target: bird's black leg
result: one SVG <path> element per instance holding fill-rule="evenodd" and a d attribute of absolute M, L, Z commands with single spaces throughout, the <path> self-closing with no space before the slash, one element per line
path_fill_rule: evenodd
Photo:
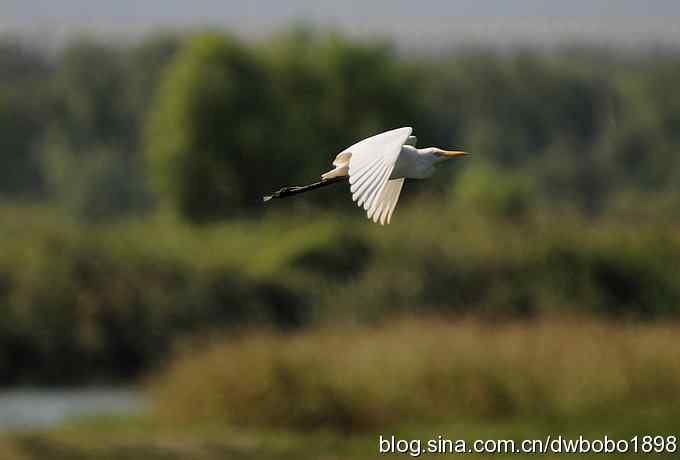
<path fill-rule="evenodd" d="M 341 177 L 336 177 L 329 179 L 325 179 L 318 182 L 303 186 L 294 186 L 284 187 L 269 195 L 263 197 L 264 202 L 271 200 L 273 198 L 282 198 L 302 193 L 337 183 L 341 182 L 345 182 L 349 179 L 346 175 Z"/>

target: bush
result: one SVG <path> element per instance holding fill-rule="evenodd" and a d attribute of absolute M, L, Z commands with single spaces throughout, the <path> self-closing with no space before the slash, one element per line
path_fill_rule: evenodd
<path fill-rule="evenodd" d="M 177 338 L 221 327 L 236 327 L 247 324 L 275 324 L 281 327 L 297 326 L 304 322 L 306 302 L 288 278 L 251 273 L 225 254 L 220 238 L 224 237 L 224 231 L 210 234 L 212 258 L 196 258 L 197 251 L 206 251 L 206 236 L 166 228 L 165 224 L 122 225 L 112 229 L 97 229 L 67 222 L 51 213 L 36 218 L 37 210 L 13 212 L 5 208 L 3 215 L 7 220 L 1 236 L 6 250 L 0 253 L 0 304 L 4 313 L 0 320 L 0 384 L 26 382 L 59 383 L 128 378 L 157 366 Z M 154 242 L 149 241 L 149 225 L 156 227 Z"/>
<path fill-rule="evenodd" d="M 476 312 L 492 318 L 511 316 L 537 316 L 544 312 L 571 311 L 605 314 L 615 318 L 647 319 L 678 316 L 680 294 L 677 260 L 680 255 L 680 242 L 672 227 L 664 231 L 628 225 L 602 224 L 591 228 L 590 222 L 573 217 L 537 214 L 527 221 L 514 221 L 444 205 L 405 205 L 389 229 L 370 226 L 359 213 L 353 220 L 342 221 L 334 214 L 272 215 L 266 219 L 195 228 L 167 219 L 132 221 L 104 227 L 81 225 L 45 208 L 0 208 L 3 223 L 0 258 L 0 373 L 4 382 L 91 381 L 101 378 L 134 376 L 160 365 L 178 339 L 215 330 L 236 331 L 243 327 L 264 326 L 285 329 L 347 321 L 372 322 L 397 314 L 420 312 Z"/>
<path fill-rule="evenodd" d="M 558 417 L 567 418 L 619 407 L 646 409 L 660 405 L 678 406 L 675 396 L 680 388 L 680 353 L 674 344 L 677 326 L 650 326 L 614 325 L 586 319 L 558 318 L 533 322 L 510 322 L 496 325 L 468 320 L 401 320 L 374 327 L 341 326 L 293 335 L 255 333 L 210 344 L 206 347 L 188 346 L 151 385 L 158 417 L 185 424 L 208 420 L 239 426 L 292 428 L 297 429 L 373 430 L 426 420 L 449 421 L 472 417 L 492 419 L 520 416 Z"/>
<path fill-rule="evenodd" d="M 256 185 L 272 164 L 283 163 L 275 143 L 280 137 L 276 131 L 278 123 L 274 116 L 275 103 L 267 73 L 261 62 L 247 49 L 233 39 L 219 35 L 203 35 L 192 38 L 180 52 L 165 74 L 158 93 L 157 102 L 149 121 L 146 148 L 150 175 L 161 199 L 166 201 L 166 205 L 193 221 L 202 222 L 236 214 L 240 209 L 256 203 Z"/>

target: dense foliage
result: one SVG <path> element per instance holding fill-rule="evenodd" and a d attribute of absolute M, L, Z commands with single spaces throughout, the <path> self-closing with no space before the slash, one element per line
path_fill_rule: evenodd
<path fill-rule="evenodd" d="M 219 329 L 264 326 L 288 330 L 311 324 L 376 322 L 395 314 L 430 312 L 485 315 L 491 318 L 514 316 L 532 317 L 559 311 L 588 312 L 628 320 L 677 316 L 680 299 L 680 241 L 676 227 L 650 229 L 643 224 L 600 223 L 596 225 L 579 217 L 528 215 L 521 220 L 465 211 L 465 200 L 458 205 L 432 204 L 423 208 L 418 201 L 402 208 L 389 228 L 360 225 L 362 217 L 338 219 L 337 215 L 299 210 L 297 220 L 284 215 L 271 216 L 259 222 L 241 221 L 198 229 L 164 219 L 94 228 L 63 220 L 44 209 L 2 210 L 3 227 L 0 233 L 0 291 L 3 313 L 0 317 L 0 378 L 4 384 L 26 381 L 63 382 L 133 376 L 159 366 L 178 338 L 217 333 Z M 471 194 L 477 204 L 481 192 Z M 498 208 L 492 197 L 491 213 Z"/>
<path fill-rule="evenodd" d="M 479 311 L 491 315 L 530 315 L 564 309 L 635 318 L 674 317 L 680 308 L 679 237 L 680 199 L 680 94 L 674 90 L 680 73 L 680 53 L 640 54 L 565 49 L 549 55 L 536 51 L 459 50 L 443 56 L 411 57 L 383 43 L 357 41 L 300 30 L 250 44 L 222 34 L 155 37 L 127 47 L 78 40 L 54 55 L 11 39 L 0 42 L 0 195 L 5 203 L 0 209 L 0 382 L 93 380 L 100 376 L 132 376 L 156 366 L 178 339 L 211 329 L 261 323 L 288 328 L 333 321 L 375 321 L 395 311 Z M 391 227 L 373 227 L 351 203 L 345 190 L 325 190 L 308 197 L 259 206 L 260 196 L 281 186 L 315 180 L 336 152 L 361 137 L 401 125 L 414 125 L 421 143 L 470 150 L 475 156 L 445 168 L 423 187 L 409 182 Z"/>
<path fill-rule="evenodd" d="M 676 158 L 680 139 L 680 97 L 673 88 L 680 72 L 680 55 L 567 49 L 546 55 L 538 51 L 497 52 L 461 50 L 442 56 L 416 58 L 402 54 L 383 43 L 349 41 L 339 36 L 323 36 L 308 30 L 298 30 L 256 43 L 245 43 L 219 33 L 182 37 L 160 36 L 126 47 L 77 40 L 54 57 L 21 42 L 5 39 L 0 46 L 0 124 L 3 134 L 1 194 L 6 197 L 45 197 L 84 218 L 100 220 L 146 210 L 157 200 L 193 221 L 214 220 L 256 210 L 257 195 L 288 182 L 313 180 L 335 152 L 359 138 L 394 126 L 415 125 L 421 144 L 464 147 L 485 161 L 532 177 L 541 193 L 552 204 L 561 202 L 597 214 L 606 213 L 621 195 L 678 191 L 680 164 Z M 450 176 L 439 175 L 441 184 L 451 180 Z"/>

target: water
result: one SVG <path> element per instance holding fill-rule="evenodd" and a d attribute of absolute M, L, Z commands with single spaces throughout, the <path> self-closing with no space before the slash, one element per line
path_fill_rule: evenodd
<path fill-rule="evenodd" d="M 0 431 L 20 431 L 50 427 L 71 419 L 85 416 L 108 415 L 123 415 L 140 413 L 146 408 L 147 402 L 141 393 L 133 390 L 109 388 L 63 389 L 27 389 L 4 390 L 0 392 Z"/>

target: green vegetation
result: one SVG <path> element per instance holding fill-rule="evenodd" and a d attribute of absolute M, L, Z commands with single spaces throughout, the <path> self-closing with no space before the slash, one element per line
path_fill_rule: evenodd
<path fill-rule="evenodd" d="M 341 146 L 352 140 L 373 134 L 388 126 L 417 122 L 417 94 L 412 92 L 412 80 L 387 47 L 369 45 L 357 46 L 338 38 L 315 40 L 302 32 L 282 40 L 271 50 L 259 52 L 222 35 L 200 35 L 191 39 L 167 70 L 160 87 L 148 127 L 146 151 L 151 178 L 160 197 L 166 198 L 169 206 L 191 221 L 204 222 L 237 215 L 258 205 L 258 198 L 276 184 L 309 180 L 317 176 L 327 160 L 317 153 L 328 150 L 329 145 Z"/>
<path fill-rule="evenodd" d="M 47 433 L 32 433 L 0 437 L 0 454 L 4 460 L 82 460 L 94 458 L 108 460 L 178 460 L 193 459 L 204 460 L 299 459 L 304 460 L 357 459 L 373 459 L 378 457 L 378 434 L 394 435 L 404 439 L 420 439 L 423 443 L 440 435 L 447 438 L 471 441 L 477 439 L 545 439 L 546 434 L 559 435 L 569 439 L 602 439 L 605 435 L 612 439 L 629 439 L 642 433 L 664 434 L 677 432 L 678 412 L 671 409 L 659 408 L 644 410 L 631 410 L 622 408 L 613 412 L 559 420 L 551 418 L 512 418 L 496 420 L 460 419 L 428 425 L 410 425 L 368 433 L 344 433 L 323 431 L 303 432 L 284 430 L 247 430 L 207 423 L 188 425 L 179 425 L 144 419 L 86 419 Z M 519 455 L 482 455 L 468 454 L 467 458 L 515 458 Z M 638 459 L 642 454 L 627 453 L 615 456 L 621 459 Z M 564 458 L 575 454 L 549 455 L 530 455 L 537 458 Z M 385 455 L 379 458 L 398 459 L 413 458 L 407 454 Z M 653 454 L 657 458 L 675 458 L 675 454 Z M 443 458 L 457 458 L 460 454 L 436 456 Z"/>
<path fill-rule="evenodd" d="M 490 323 L 433 318 L 429 321 L 403 320 L 376 327 L 344 327 L 286 336 L 258 333 L 212 345 L 200 355 L 192 346 L 158 377 L 154 386 L 161 418 L 188 424 L 207 419 L 245 427 L 289 427 L 307 430 L 326 428 L 348 431 L 378 431 L 410 423 L 479 418 L 492 420 L 512 417 L 565 419 L 619 409 L 640 410 L 656 407 L 678 410 L 676 389 L 680 388 L 680 352 L 675 345 L 677 327 L 660 325 L 638 326 L 567 319 L 522 323 L 512 322 Z"/>
<path fill-rule="evenodd" d="M 641 434 L 664 435 L 677 434 L 679 408 L 676 391 L 680 385 L 680 352 L 675 345 L 679 325 L 616 323 L 580 316 L 546 318 L 538 321 L 485 321 L 436 317 L 425 319 L 403 318 L 378 327 L 336 327 L 288 335 L 258 331 L 189 345 L 151 384 L 156 411 L 148 417 L 85 419 L 45 432 L 0 436 L 0 455 L 7 460 L 50 458 L 62 460 L 93 458 L 116 459 L 276 459 L 376 458 L 379 434 L 426 441 L 439 435 L 452 439 L 545 439 L 546 435 L 591 439 L 627 439 Z M 638 458 L 631 453 L 619 458 Z M 404 454 L 387 458 L 405 458 Z"/>
<path fill-rule="evenodd" d="M 82 421 L 47 432 L 0 436 L 0 457 L 9 459 L 160 458 L 375 458 L 378 432 L 393 429 L 404 437 L 521 438 L 556 433 L 587 437 L 677 433 L 680 362 L 676 345 L 680 312 L 680 107 L 680 53 L 583 49 L 494 51 L 475 49 L 414 58 L 383 42 L 355 40 L 299 29 L 257 42 L 243 42 L 223 33 L 162 36 L 117 46 L 80 39 L 53 53 L 3 37 L 0 43 L 0 385 L 147 381 L 155 402 L 153 413 L 135 419 Z M 370 225 L 342 186 L 262 206 L 260 196 L 282 186 L 314 181 L 337 151 L 365 136 L 402 125 L 414 125 L 420 144 L 462 148 L 475 154 L 445 168 L 424 186 L 409 181 L 390 227 Z"/>
<path fill-rule="evenodd" d="M 228 40 L 216 35 L 195 37 L 182 51 L 170 67 L 159 91 L 158 103 L 151 116 L 148 138 L 149 170 L 161 197 L 167 198 L 171 205 L 176 205 L 182 215 L 199 222 L 233 214 L 248 203 L 253 203 L 260 171 L 275 161 L 279 166 L 276 171 L 285 172 L 285 156 L 271 145 L 271 140 L 275 138 L 280 125 L 275 117 L 275 103 L 272 87 L 261 63 L 245 48 L 233 40 Z"/>
<path fill-rule="evenodd" d="M 211 424 L 188 425 L 171 425 L 143 419 L 95 420 L 78 422 L 48 433 L 37 433 L 0 437 L 0 453 L 5 460 L 81 460 L 94 458 L 109 460 L 183 460 L 188 458 L 203 460 L 238 459 L 299 459 L 303 460 L 332 459 L 373 459 L 378 457 L 378 433 L 353 433 L 321 432 L 305 433 L 281 430 L 245 430 Z M 601 439 L 606 435 L 611 439 L 628 439 L 641 433 L 677 433 L 677 412 L 661 409 L 642 411 L 622 410 L 613 415 L 595 415 L 571 418 L 567 420 L 510 418 L 506 420 L 487 421 L 460 419 L 446 423 L 384 430 L 387 435 L 394 434 L 405 439 L 419 439 L 423 442 L 439 435 L 454 439 L 513 439 L 519 441 L 525 439 L 545 439 L 546 433 L 577 439 L 581 434 L 586 439 Z M 481 455 L 469 454 L 469 458 L 512 458 L 518 455 Z M 413 458 L 406 454 L 385 455 L 379 456 L 391 459 Z M 622 459 L 636 459 L 643 455 L 629 453 L 616 456 Z M 544 458 L 565 458 L 569 455 L 537 455 L 531 457 Z M 674 455 L 654 454 L 659 458 L 674 458 Z M 456 458 L 461 454 L 436 456 L 443 458 Z"/>
<path fill-rule="evenodd" d="M 473 187 L 471 179 L 464 178 L 450 200 L 425 206 L 416 201 L 401 207 L 390 229 L 360 224 L 364 216 L 342 218 L 316 210 L 299 209 L 297 219 L 274 215 L 262 220 L 239 221 L 197 228 L 162 217 L 99 227 L 83 225 L 43 208 L 3 208 L 0 212 L 5 223 L 0 233 L 0 288 L 5 312 L 0 318 L 0 375 L 5 383 L 32 382 L 72 382 L 114 377 L 125 378 L 156 368 L 178 339 L 216 329 L 273 325 L 282 328 L 339 323 L 373 322 L 408 312 L 474 312 L 492 317 L 531 316 L 558 311 L 595 312 L 620 318 L 639 319 L 677 316 L 680 294 L 678 266 L 680 243 L 676 226 L 660 228 L 645 224 L 604 223 L 566 215 L 559 216 L 525 211 L 524 218 L 491 216 L 485 209 L 495 210 L 498 181 L 483 180 Z M 425 224 L 414 228 L 414 220 Z"/>
<path fill-rule="evenodd" d="M 362 137 L 399 125 L 414 125 L 422 144 L 464 147 L 495 167 L 531 178 L 544 201 L 605 215 L 629 194 L 646 198 L 672 195 L 677 206 L 679 166 L 675 153 L 680 145 L 679 97 L 673 87 L 680 70 L 680 55 L 673 51 L 650 53 L 562 49 L 548 55 L 537 51 L 458 50 L 435 57 L 403 55 L 386 43 L 360 41 L 299 29 L 256 43 L 244 43 L 222 33 L 153 37 L 133 46 L 117 47 L 95 42 L 75 41 L 55 57 L 48 57 L 38 49 L 6 38 L 0 42 L 0 126 L 4 132 L 0 194 L 11 199 L 19 197 L 46 200 L 83 219 L 99 222 L 154 210 L 159 205 L 195 222 L 205 222 L 258 214 L 257 197 L 289 181 L 295 183 L 314 179 L 336 151 Z M 442 189 L 451 182 L 451 175 L 437 175 Z M 318 204 L 324 199 L 312 197 L 305 200 Z M 678 220 L 676 205 L 670 214 Z"/>

